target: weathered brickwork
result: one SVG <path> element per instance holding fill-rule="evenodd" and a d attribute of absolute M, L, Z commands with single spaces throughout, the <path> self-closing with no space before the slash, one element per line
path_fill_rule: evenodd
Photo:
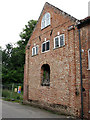
<path fill-rule="evenodd" d="M 78 20 L 72 17 L 66 13 L 51 5 L 47 3 L 46 3 L 42 11 L 37 24 L 27 45 L 26 50 L 25 68 L 24 73 L 24 101 L 27 101 L 31 103 L 32 101 L 36 101 L 35 103 L 44 107 L 47 107 L 60 112 L 63 113 L 80 117 L 81 113 L 81 93 L 80 66 L 80 60 L 79 45 L 79 41 L 78 30 L 76 25 Z M 81 47 L 84 51 L 82 54 L 82 70 L 83 76 L 82 74 L 83 82 L 83 87 L 85 90 L 83 93 L 83 101 L 84 115 L 87 119 L 88 118 L 89 104 L 90 104 L 89 99 L 89 93 L 90 83 L 89 85 L 90 79 L 90 71 L 86 70 L 88 69 L 88 48 L 90 48 L 89 44 L 89 35 L 88 31 L 89 25 L 87 25 L 80 28 L 81 32 L 80 34 L 81 36 Z M 48 64 L 50 67 L 50 86 L 41 86 L 41 68 L 43 64 Z M 54 48 L 54 38 L 59 34 L 64 34 L 65 36 L 65 45 L 62 47 L 55 49 Z M 51 16 L 51 22 L 50 26 L 47 27 L 42 30 L 41 29 L 41 22 L 43 15 L 47 12 L 49 12 Z M 46 40 L 50 40 L 50 50 L 47 52 L 43 53 L 41 52 L 42 44 L 45 40 L 46 37 Z M 35 44 L 39 45 L 38 54 L 39 55 L 32 56 L 32 48 Z M 74 26 L 71 29 L 70 26 Z"/>

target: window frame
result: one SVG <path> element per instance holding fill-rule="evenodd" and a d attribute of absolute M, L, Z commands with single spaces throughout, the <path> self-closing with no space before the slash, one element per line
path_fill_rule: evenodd
<path fill-rule="evenodd" d="M 36 47 L 38 49 L 40 47 L 37 45 L 33 47 L 32 48 L 32 56 L 38 55 L 38 51 L 37 49 L 37 54 L 36 51 Z M 35 49 L 35 54 L 33 54 L 33 49 Z"/>
<path fill-rule="evenodd" d="M 42 18 L 41 23 L 41 30 L 45 28 L 50 25 L 51 25 L 51 16 L 49 12 L 46 12 Z M 49 14 L 49 15 L 48 19 L 47 16 L 46 18 L 47 14 Z M 48 22 L 47 23 L 47 21 L 48 21 Z M 50 24 L 47 24 L 48 23 Z"/>
<path fill-rule="evenodd" d="M 58 35 L 55 37 L 54 38 L 54 49 L 59 48 L 65 46 L 65 34 L 62 34 Z M 60 41 L 61 41 L 60 37 L 63 36 L 64 40 L 63 38 L 64 43 L 61 47 Z M 58 38 L 59 46 L 55 47 L 56 46 L 55 41 L 56 38 Z"/>
<path fill-rule="evenodd" d="M 90 49 L 88 49 L 88 70 L 90 70 Z"/>
<path fill-rule="evenodd" d="M 50 40 L 46 40 L 48 41 L 43 42 L 41 46 L 41 53 L 43 53 L 50 51 Z M 49 42 L 49 50 L 46 50 L 46 43 Z M 43 49 L 43 44 L 45 44 L 45 51 L 44 52 L 42 51 Z"/>

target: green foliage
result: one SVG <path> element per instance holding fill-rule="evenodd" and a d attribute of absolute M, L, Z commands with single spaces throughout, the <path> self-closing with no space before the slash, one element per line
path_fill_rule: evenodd
<path fill-rule="evenodd" d="M 2 90 L 2 98 L 3 96 L 5 100 L 9 100 L 22 101 L 23 99 L 23 94 L 22 93 L 18 94 L 20 93 L 16 93 L 6 89 Z"/>
<path fill-rule="evenodd" d="M 0 50 L 2 53 L 2 80 L 3 84 L 10 83 L 23 83 L 24 73 L 25 56 L 25 47 L 32 33 L 37 21 L 33 20 L 30 20 L 28 23 L 28 25 L 25 25 L 25 27 L 21 33 L 20 32 L 21 41 L 20 39 L 17 43 L 17 47 L 12 47 L 14 46 L 10 43 L 6 45 L 6 49 L 2 50 L 1 51 L 1 47 Z"/>
<path fill-rule="evenodd" d="M 10 91 L 8 90 L 2 90 L 2 97 L 9 98 L 10 98 Z"/>
<path fill-rule="evenodd" d="M 35 26 L 37 22 L 38 21 L 32 20 L 31 20 L 27 23 L 29 24 L 24 26 L 26 27 L 22 30 L 24 31 L 20 33 L 21 40 L 22 38 L 24 43 L 24 44 L 28 44 L 27 43 L 30 37 Z"/>

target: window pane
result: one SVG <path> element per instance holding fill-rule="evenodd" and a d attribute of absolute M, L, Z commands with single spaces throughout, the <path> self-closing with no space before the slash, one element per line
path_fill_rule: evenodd
<path fill-rule="evenodd" d="M 46 19 L 50 18 L 50 13 L 46 13 L 46 16 L 45 14 Z"/>
<path fill-rule="evenodd" d="M 46 51 L 45 50 L 45 44 L 46 43 L 42 44 L 42 52 Z"/>
<path fill-rule="evenodd" d="M 33 55 L 35 55 L 35 48 L 33 48 Z"/>
<path fill-rule="evenodd" d="M 42 21 L 45 21 L 45 14 L 42 19 Z"/>
<path fill-rule="evenodd" d="M 46 26 L 50 25 L 50 14 L 48 12 L 45 17 L 46 23 L 45 22 Z"/>
<path fill-rule="evenodd" d="M 50 44 L 49 40 L 47 43 L 46 41 L 46 51 L 49 50 L 49 42 Z"/>
<path fill-rule="evenodd" d="M 41 28 L 41 29 L 45 28 L 45 21 L 42 21 Z"/>
<path fill-rule="evenodd" d="M 36 47 L 36 56 L 38 53 L 38 47 Z"/>
<path fill-rule="evenodd" d="M 55 39 L 55 48 L 58 47 L 59 47 L 59 38 L 57 36 Z"/>
<path fill-rule="evenodd" d="M 46 19 L 46 26 L 50 25 L 50 19 Z"/>
<path fill-rule="evenodd" d="M 61 35 L 60 38 L 60 46 L 63 46 L 64 44 L 64 35 Z"/>

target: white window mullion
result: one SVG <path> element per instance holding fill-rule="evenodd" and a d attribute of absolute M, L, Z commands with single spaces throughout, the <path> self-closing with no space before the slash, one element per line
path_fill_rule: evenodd
<path fill-rule="evenodd" d="M 54 39 L 54 50 L 55 48 L 55 37 Z"/>
<path fill-rule="evenodd" d="M 59 48 L 60 46 L 60 36 L 58 36 L 59 42 Z"/>

